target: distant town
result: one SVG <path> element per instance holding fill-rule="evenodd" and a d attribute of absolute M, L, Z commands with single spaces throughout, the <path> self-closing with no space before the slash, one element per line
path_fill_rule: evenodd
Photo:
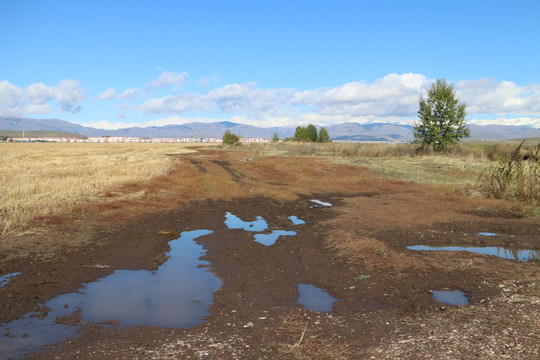
<path fill-rule="evenodd" d="M 104 136 L 102 137 L 74 138 L 74 137 L 6 137 L 2 141 L 29 143 L 30 142 L 42 142 L 65 143 L 222 143 L 222 138 L 197 138 L 193 137 L 185 138 L 150 138 L 128 137 L 120 137 Z M 239 141 L 243 143 L 261 143 L 270 142 L 270 139 L 256 138 L 243 138 Z"/>

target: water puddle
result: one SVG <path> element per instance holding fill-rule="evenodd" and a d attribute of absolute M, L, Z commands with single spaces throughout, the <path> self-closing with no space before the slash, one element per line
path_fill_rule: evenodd
<path fill-rule="evenodd" d="M 295 231 L 277 230 L 276 230 L 269 234 L 255 234 L 254 237 L 254 241 L 266 246 L 270 246 L 274 244 L 278 239 L 281 236 L 293 236 L 297 234 Z"/>
<path fill-rule="evenodd" d="M 457 246 L 435 247 L 420 245 L 414 246 L 407 246 L 407 249 L 419 251 L 464 251 L 478 254 L 496 256 L 504 259 L 524 261 L 536 260 L 540 260 L 540 251 L 533 250 L 511 249 L 500 247 L 471 247 Z"/>
<path fill-rule="evenodd" d="M 320 200 L 312 199 L 314 200 L 309 200 L 312 202 L 317 204 L 321 206 L 328 207 L 334 206 L 332 204 L 328 202 L 324 202 Z"/>
<path fill-rule="evenodd" d="M 442 290 L 438 291 L 432 290 L 431 292 L 435 300 L 441 303 L 460 306 L 469 305 L 469 298 L 462 292 L 458 290 L 450 291 L 452 290 Z"/>
<path fill-rule="evenodd" d="M 199 259 L 206 251 L 193 240 L 213 232 L 209 230 L 197 230 L 182 233 L 179 238 L 169 243 L 171 249 L 168 255 L 169 259 L 154 272 L 121 270 L 95 282 L 88 284 L 75 293 L 62 295 L 45 303 L 46 313 L 31 313 L 9 323 L 0 325 L 0 351 L 3 356 L 17 358 L 34 351 L 37 347 L 58 342 L 68 337 L 76 336 L 78 327 L 74 324 L 89 322 L 116 323 L 120 326 L 148 325 L 181 328 L 203 324 L 202 318 L 210 313 L 206 310 L 213 302 L 212 295 L 223 283 L 208 270 L 209 263 Z"/>
<path fill-rule="evenodd" d="M 16 273 L 11 273 L 1 276 L 0 277 L 0 287 L 3 287 L 8 284 L 11 280 L 11 278 L 12 278 L 20 274 L 20 272 L 14 272 Z"/>
<path fill-rule="evenodd" d="M 495 233 L 485 232 L 478 232 L 477 235 L 490 237 L 494 237 L 499 236 L 499 235 Z"/>
<path fill-rule="evenodd" d="M 229 212 L 227 212 L 225 216 L 225 223 L 229 229 L 242 229 L 246 231 L 260 232 L 268 228 L 268 224 L 261 216 L 257 216 L 255 221 L 247 222 L 242 220 L 238 217 L 234 215 Z"/>
<path fill-rule="evenodd" d="M 290 216 L 289 218 L 291 221 L 293 225 L 300 225 L 305 224 L 305 221 L 304 221 L 300 219 L 296 216 Z"/>
<path fill-rule="evenodd" d="M 302 284 L 298 285 L 299 294 L 298 303 L 304 306 L 305 309 L 322 313 L 326 313 L 332 311 L 334 303 L 338 300 L 331 296 L 323 290 L 312 285 Z"/>

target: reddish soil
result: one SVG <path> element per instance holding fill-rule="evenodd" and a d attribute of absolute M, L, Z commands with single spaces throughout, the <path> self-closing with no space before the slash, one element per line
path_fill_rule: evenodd
<path fill-rule="evenodd" d="M 507 246 L 540 250 L 540 218 L 525 216 L 500 204 L 444 194 L 409 184 L 373 179 L 366 180 L 350 179 L 351 184 L 333 180 L 332 170 L 346 177 L 360 171 L 365 177 L 366 171 L 355 167 L 331 168 L 326 163 L 309 170 L 322 184 L 301 183 L 294 177 L 269 178 L 257 175 L 272 171 L 267 163 L 232 161 L 223 154 L 183 157 L 179 162 L 196 176 L 205 178 L 214 174 L 246 193 L 234 199 L 208 199 L 193 195 L 184 203 L 164 202 L 162 211 L 154 198 L 151 208 L 130 217 L 117 216 L 121 211 L 100 218 L 91 211 L 81 212 L 56 223 L 51 234 L 65 238 L 74 237 L 86 239 L 80 245 L 62 248 L 46 258 L 14 255 L 14 249 L 3 250 L 0 274 L 22 272 L 0 290 L 0 323 L 21 317 L 47 300 L 120 269 L 155 269 L 166 260 L 167 243 L 183 230 L 212 229 L 214 233 L 197 240 L 208 251 L 203 258 L 211 263 L 211 271 L 223 281 L 222 287 L 215 293 L 209 316 L 203 325 L 182 329 L 141 326 L 130 328 L 83 323 L 80 327 L 80 335 L 34 355 L 38 359 L 64 358 L 96 359 L 199 359 L 295 359 L 318 358 L 332 359 L 409 358 L 539 358 L 540 294 L 539 261 L 519 262 L 461 252 L 416 252 L 405 249 L 407 245 L 474 245 Z M 244 231 L 225 229 L 225 212 L 230 212 L 247 221 L 260 214 L 272 229 L 297 230 L 297 236 L 280 238 L 274 246 L 266 247 L 253 241 L 253 235 Z M 323 289 L 338 300 L 330 313 L 322 314 L 306 310 L 297 303 L 299 284 L 311 284 Z M 461 290 L 470 297 L 472 305 L 467 307 L 443 305 L 433 300 L 430 290 L 445 288 Z M 294 185 L 293 200 L 276 200 L 252 190 L 259 180 L 269 194 Z M 46 245 L 46 234 L 28 235 L 26 241 Z M 311 198 L 331 202 L 334 207 L 312 207 Z M 290 215 L 297 216 L 307 224 L 291 228 Z M 481 230 L 505 235 L 491 238 L 474 235 Z M 160 179 L 160 186 L 173 187 L 177 180 Z M 140 208 L 141 204 L 126 204 L 125 209 Z M 169 176 L 186 176 L 174 172 Z"/>

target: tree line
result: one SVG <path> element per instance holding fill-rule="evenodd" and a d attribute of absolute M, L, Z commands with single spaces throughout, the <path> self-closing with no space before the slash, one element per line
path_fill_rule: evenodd
<path fill-rule="evenodd" d="M 310 124 L 306 127 L 298 126 L 296 129 L 294 137 L 290 138 L 286 138 L 285 141 L 315 142 L 323 143 L 330 141 L 330 137 L 328 131 L 324 128 L 320 128 L 319 132 L 314 125 Z M 230 145 L 234 145 L 239 144 L 241 140 L 241 136 L 234 134 L 229 130 L 226 131 L 223 136 L 222 140 L 223 144 Z M 276 132 L 272 138 L 272 142 L 279 142 L 280 139 Z"/>
<path fill-rule="evenodd" d="M 298 126 L 294 136 L 294 140 L 304 142 L 320 142 L 322 143 L 330 141 L 330 137 L 328 132 L 325 128 L 321 127 L 318 133 L 315 125 L 310 124 L 306 127 Z"/>

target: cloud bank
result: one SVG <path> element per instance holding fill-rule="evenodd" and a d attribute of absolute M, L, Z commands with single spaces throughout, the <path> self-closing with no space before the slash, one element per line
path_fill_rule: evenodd
<path fill-rule="evenodd" d="M 0 115 L 7 116 L 23 116 L 29 114 L 45 114 L 50 112 L 51 108 L 48 103 L 52 101 L 56 103 L 60 111 L 72 113 L 78 113 L 83 109 L 79 104 L 84 98 L 85 92 L 80 86 L 80 82 L 69 79 L 63 79 L 55 86 L 50 87 L 41 82 L 32 84 L 24 89 L 22 89 L 10 83 L 6 80 L 0 81 Z"/>
<path fill-rule="evenodd" d="M 187 82 L 189 75 L 185 72 L 162 71 L 158 77 L 137 88 L 120 90 L 109 88 L 97 95 L 92 103 L 103 104 L 107 101 L 115 101 L 114 108 L 119 112 L 111 116 L 122 122 L 113 122 L 109 118 L 98 123 L 105 128 L 119 128 L 136 125 L 141 126 L 179 124 L 196 121 L 202 122 L 231 121 L 259 126 L 292 126 L 310 123 L 329 125 L 345 122 L 371 123 L 375 122 L 409 124 L 416 122 L 419 98 L 434 80 L 417 73 L 389 74 L 372 82 L 354 81 L 332 87 L 322 87 L 311 89 L 279 88 L 264 88 L 255 83 L 234 83 L 213 87 L 201 93 L 201 87 L 206 87 L 218 80 L 217 77 L 203 77 L 195 87 L 196 91 L 190 91 Z M 479 124 L 497 124 L 528 125 L 540 128 L 540 84 L 521 85 L 508 81 L 494 81 L 488 78 L 456 81 L 455 88 L 459 99 L 467 104 L 469 122 Z M 55 86 L 48 86 L 43 83 L 35 83 L 25 88 L 19 88 L 6 80 L 0 81 L 0 116 L 22 116 L 28 114 L 46 114 L 54 110 L 72 113 L 80 112 L 85 93 L 77 80 L 64 79 Z M 182 92 L 178 89 L 182 83 Z"/>

